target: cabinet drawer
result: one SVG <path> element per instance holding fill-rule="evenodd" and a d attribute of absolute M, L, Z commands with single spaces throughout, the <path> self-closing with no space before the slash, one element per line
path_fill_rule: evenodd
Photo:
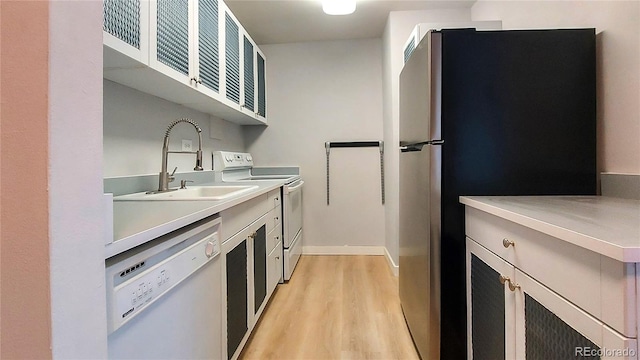
<path fill-rule="evenodd" d="M 466 232 L 468 236 L 514 266 L 578 306 L 596 318 L 601 319 L 603 306 L 601 288 L 600 265 L 600 255 L 536 231 L 479 210 L 466 207 Z M 512 241 L 514 245 L 503 246 L 503 238 Z M 621 309 L 610 309 L 610 311 L 621 311 Z"/>
<path fill-rule="evenodd" d="M 270 251 L 276 247 L 277 245 L 282 243 L 282 231 L 281 224 L 278 224 L 267 236 L 267 251 Z"/>
<path fill-rule="evenodd" d="M 221 238 L 226 240 L 265 214 L 268 213 L 271 208 L 267 206 L 267 195 L 264 194 L 255 198 L 239 204 L 221 212 L 222 223 L 221 228 Z"/>
<path fill-rule="evenodd" d="M 281 204 L 281 188 L 276 188 L 278 189 L 273 190 L 268 193 L 270 208 L 274 208 L 280 206 Z"/>
<path fill-rule="evenodd" d="M 268 258 L 267 277 L 267 292 L 269 298 L 281 280 L 282 276 L 282 267 L 283 263 L 281 242 L 271 252 Z"/>
<path fill-rule="evenodd" d="M 271 232 L 274 229 L 280 225 L 282 220 L 282 216 L 281 207 L 279 206 L 270 211 L 268 215 L 267 226 L 267 233 Z"/>

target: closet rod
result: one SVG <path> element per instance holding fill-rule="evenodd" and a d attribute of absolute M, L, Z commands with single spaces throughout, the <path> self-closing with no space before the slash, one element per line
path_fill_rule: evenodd
<path fill-rule="evenodd" d="M 366 147 L 380 147 L 381 143 L 380 141 L 356 141 L 352 142 L 327 142 L 329 148 L 345 148 Z"/>

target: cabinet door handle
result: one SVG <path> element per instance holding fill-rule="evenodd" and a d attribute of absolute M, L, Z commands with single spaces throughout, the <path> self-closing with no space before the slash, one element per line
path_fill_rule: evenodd
<path fill-rule="evenodd" d="M 506 276 L 502 275 L 500 275 L 499 278 L 500 283 L 503 285 L 507 282 L 510 282 L 510 278 Z"/>
<path fill-rule="evenodd" d="M 508 282 L 508 286 L 511 292 L 515 291 L 516 289 L 520 289 L 520 285 L 518 284 L 513 283 L 509 277 L 502 275 L 500 275 L 499 278 L 500 283 L 503 285 Z"/>
<path fill-rule="evenodd" d="M 202 80 L 198 79 L 200 78 L 194 77 L 190 79 L 190 81 L 195 83 L 198 84 L 202 84 Z"/>
<path fill-rule="evenodd" d="M 509 248 L 510 246 L 514 246 L 515 248 L 515 242 L 510 240 L 506 238 L 503 238 L 503 242 L 502 240 L 503 245 L 505 248 Z"/>

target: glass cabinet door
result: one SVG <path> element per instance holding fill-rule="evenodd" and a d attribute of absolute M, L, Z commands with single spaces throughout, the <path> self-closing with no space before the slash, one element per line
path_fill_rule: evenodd
<path fill-rule="evenodd" d="M 266 75 L 265 60 L 264 55 L 259 52 L 257 54 L 257 78 L 258 104 L 258 108 L 257 115 L 261 117 L 266 118 L 267 117 L 266 108 Z"/>
<path fill-rule="evenodd" d="M 516 357 L 520 359 L 534 360 L 575 359 L 599 359 L 599 356 L 592 356 L 591 349 L 598 351 L 602 346 L 602 323 L 519 270 L 516 269 L 516 282 L 519 288 L 516 292 Z"/>
<path fill-rule="evenodd" d="M 248 292 L 247 286 L 248 282 L 247 263 L 247 240 L 243 239 L 239 244 L 226 254 L 226 291 L 227 297 L 226 301 L 227 335 L 227 358 L 231 359 L 241 343 L 248 330 Z"/>
<path fill-rule="evenodd" d="M 219 11 L 218 0 L 198 0 L 198 74 L 197 76 L 199 83 L 212 90 L 216 93 L 220 92 L 220 65 L 219 36 L 220 32 L 219 21 Z"/>
<path fill-rule="evenodd" d="M 157 61 L 187 76 L 189 75 L 189 2 L 186 0 L 157 0 L 157 10 L 156 14 L 157 26 L 156 42 L 157 44 Z"/>
<path fill-rule="evenodd" d="M 105 47 L 104 62 L 104 68 L 124 68 L 140 66 L 140 63 L 148 66 L 149 56 L 148 29 L 149 25 L 149 0 L 103 0 L 103 43 Z M 128 59 L 124 60 L 119 56 L 114 56 L 112 49 L 117 53 L 125 55 Z"/>
<path fill-rule="evenodd" d="M 225 12 L 225 74 L 226 98 L 236 104 L 240 105 L 240 39 L 239 26 L 233 17 L 227 12 Z"/>
<path fill-rule="evenodd" d="M 252 113 L 255 111 L 255 78 L 254 74 L 255 70 L 255 65 L 254 56 L 255 58 L 254 46 L 251 40 L 247 37 L 243 36 L 244 40 L 243 44 L 244 72 L 244 107 Z"/>
<path fill-rule="evenodd" d="M 468 355 L 469 359 L 484 360 L 515 359 L 515 330 L 514 326 L 515 314 L 515 297 L 509 286 L 514 278 L 514 267 L 498 257 L 471 239 L 467 239 L 467 287 Z"/>
<path fill-rule="evenodd" d="M 255 233 L 253 240 L 253 262 L 254 284 L 254 314 L 256 314 L 262 305 L 266 297 L 267 289 L 267 247 L 266 224 L 263 224 Z"/>

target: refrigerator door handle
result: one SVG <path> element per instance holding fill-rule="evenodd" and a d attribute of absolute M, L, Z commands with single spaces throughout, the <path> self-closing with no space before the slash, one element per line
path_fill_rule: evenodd
<path fill-rule="evenodd" d="M 442 145 L 444 144 L 444 140 L 438 140 L 432 140 L 420 142 L 412 143 L 400 143 L 400 148 L 401 152 L 406 152 L 421 151 L 424 145 L 431 145 L 435 146 L 438 145 Z"/>

